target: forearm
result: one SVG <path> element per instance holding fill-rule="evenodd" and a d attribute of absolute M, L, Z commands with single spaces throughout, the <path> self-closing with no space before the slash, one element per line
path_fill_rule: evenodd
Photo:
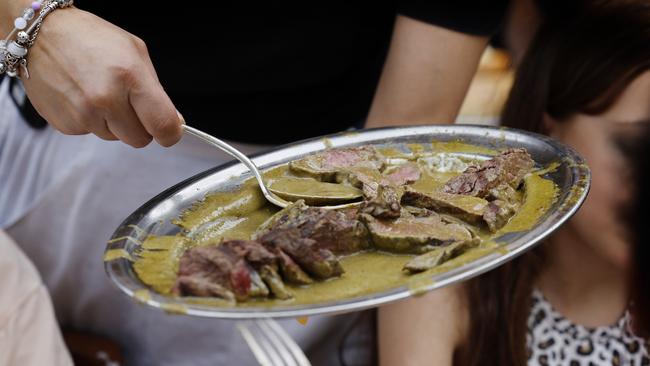
<path fill-rule="evenodd" d="M 12 30 L 14 26 L 14 22 L 15 18 L 21 16 L 23 10 L 31 4 L 31 0 L 0 0 L 0 38 L 4 39 L 5 36 Z"/>
<path fill-rule="evenodd" d="M 405 300 L 379 308 L 378 313 L 378 342 L 380 365 L 385 366 L 399 365 L 404 366 L 429 365 L 451 366 L 453 362 L 453 356 L 457 346 L 466 335 L 466 319 L 465 304 L 460 295 L 460 286 L 453 286 L 434 291 L 421 297 Z"/>
<path fill-rule="evenodd" d="M 487 43 L 487 38 L 463 34 L 421 22 L 402 16 L 398 16 L 390 49 L 384 68 L 366 123 L 366 127 L 393 125 L 443 123 L 453 123 L 456 117 L 477 67 L 482 53 Z"/>

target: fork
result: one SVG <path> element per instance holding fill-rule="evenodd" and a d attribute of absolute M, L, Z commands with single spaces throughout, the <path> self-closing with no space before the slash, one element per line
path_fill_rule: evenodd
<path fill-rule="evenodd" d="M 257 360 L 261 366 L 311 366 L 310 362 L 297 344 L 278 323 L 271 319 L 256 319 L 258 320 L 238 322 L 236 326 L 238 330 L 248 345 Z"/>
<path fill-rule="evenodd" d="M 263 195 L 268 201 L 277 206 L 284 208 L 292 203 L 277 195 L 277 192 L 267 186 L 259 169 L 248 157 L 233 146 L 221 140 L 202 131 L 187 125 L 183 119 L 183 123 L 182 128 L 186 134 L 194 136 L 228 154 L 238 160 L 250 170 L 257 181 Z M 325 209 L 340 209 L 360 206 L 361 202 L 353 202 L 344 204 L 325 206 L 319 206 Z"/>

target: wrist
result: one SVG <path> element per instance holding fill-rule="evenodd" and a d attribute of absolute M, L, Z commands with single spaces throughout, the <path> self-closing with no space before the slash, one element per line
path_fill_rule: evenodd
<path fill-rule="evenodd" d="M 16 18 L 21 16 L 23 10 L 31 5 L 32 0 L 0 0 L 0 38 L 4 39 L 9 32 L 13 29 L 14 25 L 14 21 Z"/>
<path fill-rule="evenodd" d="M 72 5 L 73 0 L 35 0 L 29 7 L 25 8 L 19 17 L 15 18 L 14 27 L 5 40 L 0 41 L 0 74 L 6 74 L 11 77 L 15 77 L 19 78 L 24 77 L 29 80 L 28 62 L 27 57 L 30 49 L 34 44 L 46 17 L 58 9 L 67 8 Z"/>

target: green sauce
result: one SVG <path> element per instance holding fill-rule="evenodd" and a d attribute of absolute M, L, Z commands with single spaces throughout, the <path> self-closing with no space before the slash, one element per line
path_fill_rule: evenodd
<path fill-rule="evenodd" d="M 493 234 L 483 230 L 479 234 L 484 241 L 480 246 L 425 272 L 409 275 L 402 271 L 404 265 L 414 255 L 401 255 L 375 251 L 360 252 L 340 259 L 345 272 L 342 277 L 329 280 L 302 287 L 288 286 L 295 298 L 284 301 L 271 299 L 255 300 L 235 305 L 242 307 L 273 306 L 279 304 L 310 304 L 356 297 L 406 285 L 416 295 L 432 284 L 430 276 L 454 269 L 491 253 L 506 254 L 505 248 L 491 240 L 506 233 L 528 230 L 549 210 L 557 195 L 557 188 L 553 182 L 543 178 L 538 174 L 530 174 L 525 181 L 525 191 L 521 210 L 497 233 Z M 216 243 L 226 239 L 248 239 L 255 230 L 279 209 L 264 200 L 254 180 L 248 180 L 238 188 L 228 192 L 219 192 L 210 194 L 185 212 L 173 222 L 185 230 L 182 234 L 175 236 L 149 236 L 142 244 L 135 259 L 134 268 L 140 279 L 158 293 L 170 295 L 177 276 L 179 259 L 184 251 L 192 247 Z M 417 189 L 433 190 L 441 187 L 448 180 L 459 173 L 428 173 L 412 185 Z M 457 142 L 433 144 L 434 151 L 476 153 L 494 155 L 496 151 Z M 221 299 L 186 298 L 187 303 L 221 306 L 235 306 Z M 295 177 L 284 165 L 265 173 L 265 178 Z M 169 305 L 168 312 L 182 313 L 185 309 L 178 305 Z M 143 293 L 140 297 L 144 300 L 147 296 Z"/>
<path fill-rule="evenodd" d="M 106 262 L 112 261 L 114 260 L 123 258 L 128 260 L 133 261 L 133 259 L 129 253 L 124 249 L 113 249 L 105 252 L 103 260 Z"/>

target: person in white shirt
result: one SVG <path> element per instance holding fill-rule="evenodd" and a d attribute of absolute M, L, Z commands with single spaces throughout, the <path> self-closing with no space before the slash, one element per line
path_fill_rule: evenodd
<path fill-rule="evenodd" d="M 64 366 L 74 364 L 63 342 L 62 336 L 55 318 L 49 294 L 33 264 L 29 260 L 18 248 L 6 233 L 0 230 L 0 366 L 22 366 L 41 365 Z"/>

